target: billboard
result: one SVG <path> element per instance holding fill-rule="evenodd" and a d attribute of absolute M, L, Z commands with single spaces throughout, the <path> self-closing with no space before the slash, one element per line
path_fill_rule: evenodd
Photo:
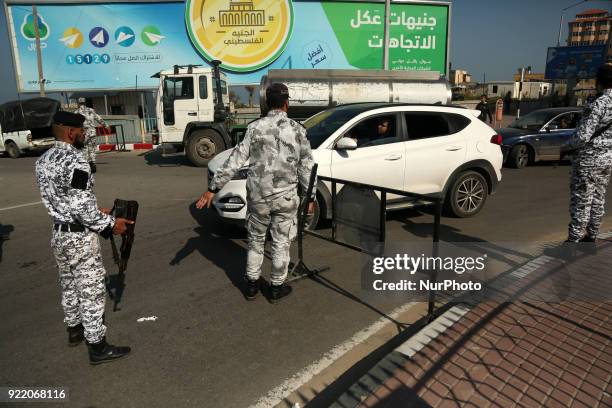
<path fill-rule="evenodd" d="M 556 80 L 559 79 L 591 79 L 595 78 L 598 68 L 605 62 L 606 45 L 595 45 L 591 46 L 555 47 L 548 48 L 545 76 L 546 79 Z"/>
<path fill-rule="evenodd" d="M 134 3 L 57 4 L 38 6 L 38 22 L 41 39 L 43 73 L 48 91 L 141 89 L 157 87 L 157 80 L 149 77 L 161 70 L 170 69 L 173 65 L 204 64 L 218 58 L 232 85 L 259 83 L 269 69 L 383 69 L 384 3 L 377 2 L 270 0 L 188 0 L 184 2 Z M 449 3 L 395 2 L 390 9 L 389 69 L 437 71 L 446 75 L 449 27 Z M 32 6 L 21 4 L 8 4 L 8 17 L 19 90 L 25 92 L 39 90 Z"/>

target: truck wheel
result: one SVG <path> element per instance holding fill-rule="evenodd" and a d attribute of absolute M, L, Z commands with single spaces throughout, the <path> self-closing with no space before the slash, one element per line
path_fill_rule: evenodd
<path fill-rule="evenodd" d="M 188 158 L 193 165 L 200 167 L 206 166 L 211 159 L 217 154 L 224 150 L 225 146 L 222 138 L 218 133 L 213 130 L 207 129 L 202 130 L 197 130 L 192 133 L 189 138 L 185 150 Z"/>
<path fill-rule="evenodd" d="M 447 195 L 447 200 L 445 204 L 447 212 L 456 217 L 461 218 L 467 218 L 475 215 L 482 210 L 486 201 L 488 194 L 488 186 L 484 177 L 480 174 L 474 171 L 464 171 L 453 183 Z"/>
<path fill-rule="evenodd" d="M 21 156 L 21 152 L 17 145 L 13 142 L 12 141 L 8 141 L 7 143 L 6 141 L 5 147 L 7 154 L 12 158 L 18 158 Z"/>

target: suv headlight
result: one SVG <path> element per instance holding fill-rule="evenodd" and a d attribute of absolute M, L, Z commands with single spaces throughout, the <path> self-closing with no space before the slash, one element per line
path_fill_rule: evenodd
<path fill-rule="evenodd" d="M 241 169 L 236 173 L 232 179 L 233 180 L 243 180 L 247 179 L 248 173 L 248 168 L 244 168 L 246 169 Z"/>

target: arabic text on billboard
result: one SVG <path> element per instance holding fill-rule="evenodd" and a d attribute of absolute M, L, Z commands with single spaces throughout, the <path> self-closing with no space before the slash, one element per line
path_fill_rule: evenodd
<path fill-rule="evenodd" d="M 173 65 L 204 64 L 221 57 L 224 71 L 233 85 L 258 83 L 269 69 L 383 69 L 384 4 L 378 3 L 330 1 L 319 2 L 288 0 L 273 2 L 265 0 L 190 0 L 186 2 L 82 4 L 76 5 L 40 5 L 38 9 L 44 76 L 47 90 L 126 89 L 157 87 L 157 81 L 150 76 Z M 398 3 L 391 6 L 389 68 L 395 70 L 425 70 L 446 73 L 448 25 L 448 5 Z M 17 73 L 20 91 L 38 91 L 38 78 L 32 10 L 29 5 L 9 5 L 9 18 L 12 23 Z M 208 41 L 213 32 L 215 41 Z"/>

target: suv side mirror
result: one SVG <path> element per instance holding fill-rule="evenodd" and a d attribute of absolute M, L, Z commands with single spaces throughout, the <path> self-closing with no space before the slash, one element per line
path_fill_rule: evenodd
<path fill-rule="evenodd" d="M 347 137 L 343 137 L 337 142 L 336 146 L 336 150 L 353 150 L 357 149 L 357 143 L 354 139 Z"/>
<path fill-rule="evenodd" d="M 546 128 L 545 126 L 545 130 L 548 132 L 555 130 L 558 130 L 558 125 L 554 124 L 549 124 Z"/>

